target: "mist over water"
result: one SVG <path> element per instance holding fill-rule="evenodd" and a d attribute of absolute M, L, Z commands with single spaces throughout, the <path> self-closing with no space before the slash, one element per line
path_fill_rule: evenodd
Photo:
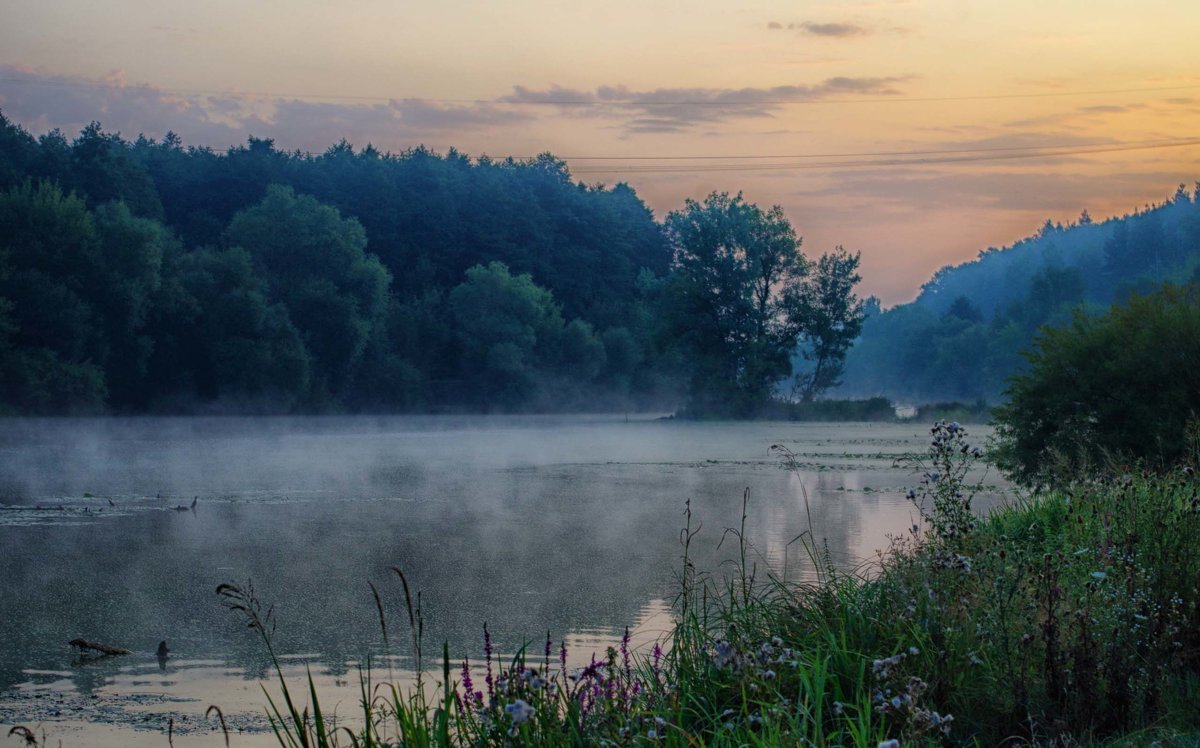
<path fill-rule="evenodd" d="M 886 535 L 903 533 L 913 513 L 902 494 L 916 480 L 891 466 L 895 455 L 925 449 L 927 431 L 920 425 L 754 423 L 696 423 L 605 417 L 339 418 L 24 420 L 0 421 L 0 574 L 5 590 L 0 600 L 0 690 L 52 688 L 107 698 L 128 690 L 129 668 L 146 667 L 159 640 L 166 639 L 173 653 L 169 671 L 148 670 L 152 690 L 179 695 L 197 678 L 215 679 L 213 699 L 268 671 L 261 644 L 240 620 L 218 605 L 214 590 L 221 582 L 250 580 L 278 620 L 277 649 L 336 676 L 384 650 L 368 579 L 377 584 L 387 606 L 393 653 L 409 655 L 402 590 L 391 566 L 402 568 L 422 599 L 427 654 L 448 641 L 452 657 L 478 656 L 485 620 L 504 653 L 529 642 L 539 652 L 546 633 L 601 649 L 626 626 L 650 619 L 661 629 L 675 592 L 685 501 L 690 500 L 695 524 L 704 524 L 691 549 L 699 569 L 720 573 L 737 552 L 731 540 L 718 549 L 722 529 L 739 525 L 744 490 L 750 490 L 747 530 L 756 564 L 796 578 L 810 571 L 796 536 L 808 528 L 803 499 L 807 491 L 816 537 L 826 538 L 835 561 L 850 566 L 886 544 Z M 135 657 L 82 667 L 65 643 L 76 636 L 130 648 Z M 788 472 L 767 450 L 779 442 L 800 454 L 802 472 Z"/>

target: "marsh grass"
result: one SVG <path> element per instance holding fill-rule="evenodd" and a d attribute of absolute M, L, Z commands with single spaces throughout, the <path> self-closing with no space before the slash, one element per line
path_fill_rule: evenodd
<path fill-rule="evenodd" d="M 421 674 L 415 688 L 375 681 L 369 662 L 360 672 L 361 714 L 352 727 L 323 713 L 311 676 L 305 685 L 307 705 L 301 712 L 278 665 L 271 639 L 275 622 L 249 586 L 222 585 L 217 594 L 263 638 L 283 692 L 282 703 L 268 698 L 268 718 L 281 745 L 292 747 L 356 746 L 664 745 L 697 746 L 1009 744 L 1105 745 L 1196 745 L 1200 727 L 1200 487 L 1190 467 L 1165 475 L 1132 471 L 1112 478 L 1067 481 L 1066 488 L 1026 497 L 982 519 L 973 514 L 967 475 L 984 455 L 959 424 L 941 421 L 932 428 L 928 452 L 907 459 L 918 483 L 909 494 L 921 520 L 897 535 L 873 563 L 854 570 L 836 570 L 811 526 L 799 539 L 819 573 L 814 581 L 797 583 L 759 571 L 744 519 L 753 508 L 745 495 L 742 524 L 721 536 L 739 543 L 737 568 L 716 575 L 695 569 L 690 550 L 702 527 L 685 508 L 674 630 L 650 652 L 631 652 L 629 632 L 602 657 L 571 669 L 565 645 L 548 637 L 538 653 L 528 645 L 503 662 L 495 654 L 485 625 L 482 662 L 455 658 L 442 646 L 440 679 Z M 423 674 L 420 599 L 399 569 L 416 672 Z M 386 646 L 389 627 L 378 588 L 371 585 Z"/>

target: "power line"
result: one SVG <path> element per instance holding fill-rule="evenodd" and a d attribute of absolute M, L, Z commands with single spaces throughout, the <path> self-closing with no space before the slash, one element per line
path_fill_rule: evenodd
<path fill-rule="evenodd" d="M 1179 140 L 1173 139 L 1117 143 L 1095 143 L 1089 146 L 1080 143 L 1010 146 L 989 146 L 923 150 L 851 152 L 839 153 L 802 154 L 690 155 L 648 156 L 631 155 L 627 156 L 576 156 L 564 155 L 555 157 L 565 161 L 673 161 L 736 160 L 802 159 L 935 155 L 1025 151 L 1035 150 L 1117 146 L 1130 147 L 1170 146 L 1180 144 L 1190 144 L 1192 140 Z M 508 156 L 516 160 L 534 160 L 537 156 Z"/>
<path fill-rule="evenodd" d="M 658 101 L 639 98 L 637 94 L 623 99 L 551 99 L 515 100 L 505 97 L 488 99 L 472 98 L 437 98 L 409 96 L 375 96 L 319 93 L 315 94 L 190 88 L 159 88 L 148 84 L 116 85 L 100 81 L 67 78 L 39 79 L 24 77 L 0 77 L 0 83 L 40 86 L 53 86 L 142 91 L 186 97 L 211 96 L 226 96 L 238 98 L 253 98 L 334 101 L 338 100 L 383 103 L 395 101 L 409 101 L 440 104 L 461 104 L 507 106 L 574 106 L 603 108 L 643 108 L 684 106 L 713 107 L 861 104 L 868 103 L 918 103 L 1045 98 L 1200 90 L 1200 85 L 1191 85 L 996 94 L 971 94 L 921 97 L 885 96 L 842 98 L 790 97 L 767 99 L 711 99 Z"/>
<path fill-rule="evenodd" d="M 951 164 L 992 161 L 1048 158 L 1056 157 L 1184 147 L 1200 146 L 1200 139 L 1145 145 L 1119 145 L 1064 149 L 1053 151 L 1039 151 L 1033 150 L 1023 153 L 998 153 L 962 156 L 929 157 L 831 161 L 816 163 L 736 164 L 702 165 L 635 165 L 624 168 L 605 167 L 599 168 L 585 166 L 572 170 L 572 174 L 636 174 L 765 171 L 784 171 L 896 166 Z"/>

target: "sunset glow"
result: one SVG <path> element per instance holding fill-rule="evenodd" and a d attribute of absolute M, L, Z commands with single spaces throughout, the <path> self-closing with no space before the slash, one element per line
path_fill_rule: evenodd
<path fill-rule="evenodd" d="M 1095 218 L 1132 211 L 1200 178 L 1200 84 L 1195 55 L 1200 5 L 1180 2 L 1087 3 L 927 1 L 825 2 L 504 2 L 383 3 L 261 2 L 152 3 L 127 0 L 36 4 L 3 0 L 0 11 L 0 111 L 36 135 L 56 127 L 71 135 L 92 119 L 128 137 L 179 132 L 186 144 L 225 148 L 253 136 L 274 138 L 279 148 L 319 151 L 340 140 L 397 151 L 418 145 L 503 157 L 552 152 L 566 159 L 576 177 L 590 183 L 628 181 L 660 215 L 713 190 L 737 192 L 760 204 L 781 204 L 812 254 L 840 245 L 862 252 L 863 290 L 890 304 L 910 300 L 935 269 L 1030 234 L 1047 218 L 1068 223 L 1086 208 Z"/>

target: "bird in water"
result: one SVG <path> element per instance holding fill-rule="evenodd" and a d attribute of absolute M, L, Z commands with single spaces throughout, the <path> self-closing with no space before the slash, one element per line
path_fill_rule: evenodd
<path fill-rule="evenodd" d="M 166 665 L 170 651 L 165 640 L 162 640 L 157 649 L 156 654 L 157 660 L 161 670 L 165 672 L 166 668 Z"/>

